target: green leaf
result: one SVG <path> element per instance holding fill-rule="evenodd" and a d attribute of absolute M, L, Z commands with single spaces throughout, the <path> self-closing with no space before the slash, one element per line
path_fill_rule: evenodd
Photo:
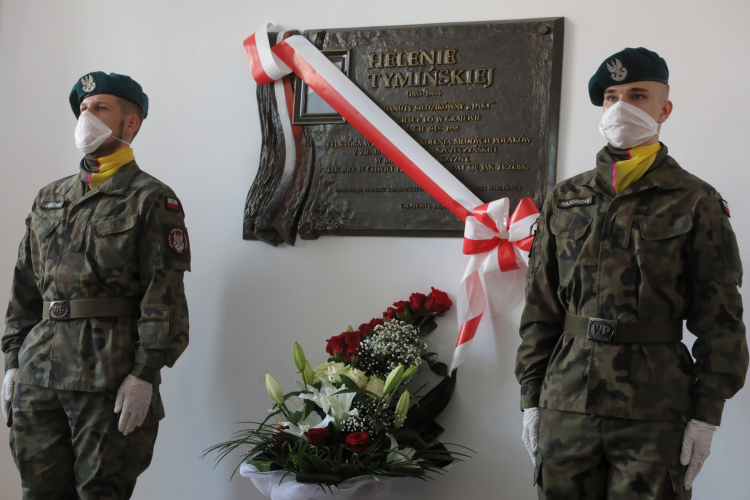
<path fill-rule="evenodd" d="M 320 414 L 323 413 L 316 410 L 320 409 L 319 408 L 315 402 L 310 400 L 305 400 L 304 405 L 304 412 L 308 415 L 314 411 Z"/>
<path fill-rule="evenodd" d="M 410 307 L 405 307 L 404 313 L 401 320 L 409 324 L 412 324 L 414 319 L 414 315 Z"/>
<path fill-rule="evenodd" d="M 256 467 L 259 472 L 269 472 L 273 470 L 274 463 L 270 461 L 262 461 L 250 460 L 245 462 Z"/>
<path fill-rule="evenodd" d="M 455 387 L 457 370 L 454 370 L 450 377 L 446 377 L 435 387 L 420 399 L 420 405 L 411 407 L 407 415 L 405 427 L 415 430 L 420 433 L 427 428 L 433 421 L 446 407 L 450 400 Z"/>
<path fill-rule="evenodd" d="M 436 438 L 446 430 L 434 421 L 432 421 L 421 433 L 422 437 L 428 440 L 433 439 L 431 440 L 438 439 Z"/>
<path fill-rule="evenodd" d="M 340 375 L 340 378 L 343 384 L 349 389 L 357 390 L 361 389 L 359 387 L 352 379 L 345 375 Z"/>
<path fill-rule="evenodd" d="M 419 337 L 427 335 L 431 333 L 436 329 L 438 325 L 437 324 L 434 320 L 429 320 L 419 328 Z"/>
<path fill-rule="evenodd" d="M 427 449 L 432 452 L 436 451 L 445 453 L 446 457 L 451 455 L 447 449 L 444 444 L 438 442 L 434 445 Z M 443 468 L 451 464 L 453 462 L 447 458 L 443 460 L 436 460 L 435 462 L 436 466 Z"/>
<path fill-rule="evenodd" d="M 440 362 L 436 362 L 429 365 L 430 369 L 437 375 L 444 377 L 448 377 L 448 366 L 444 363 Z"/>
<path fill-rule="evenodd" d="M 353 393 L 366 395 L 371 396 L 378 399 L 382 399 L 381 397 L 376 394 L 366 390 L 357 388 L 355 389 L 350 389 L 349 388 L 345 389 L 336 391 L 336 394 L 342 394 Z"/>

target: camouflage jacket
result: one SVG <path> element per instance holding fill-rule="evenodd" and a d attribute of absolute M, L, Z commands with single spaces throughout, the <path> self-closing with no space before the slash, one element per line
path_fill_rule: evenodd
<path fill-rule="evenodd" d="M 83 180 L 88 176 L 83 159 L 80 173 L 52 183 L 38 193 L 26 222 L 27 229 L 20 245 L 2 343 L 6 369 L 17 368 L 16 382 L 56 389 L 86 391 L 116 391 L 128 373 L 158 385 L 162 366 L 172 366 L 188 344 L 188 311 L 183 284 L 183 273 L 190 270 L 190 255 L 182 208 L 171 188 L 139 169 L 134 161 L 122 166 L 113 177 L 86 193 Z M 140 317 L 86 318 L 55 321 L 42 318 L 43 301 L 110 298 L 133 297 L 140 301 Z"/>
<path fill-rule="evenodd" d="M 681 168 L 663 146 L 646 174 L 615 196 L 612 186 L 612 162 L 626 159 L 626 151 L 608 145 L 598 155 L 596 168 L 558 184 L 548 194 L 541 211 L 527 273 L 526 302 L 520 328 L 522 341 L 518 351 L 516 373 L 521 386 L 522 408 L 540 407 L 597 415 L 655 421 L 700 420 L 719 425 L 724 403 L 743 386 L 749 362 L 740 292 L 742 269 L 735 236 L 728 217 L 729 211 L 718 193 L 710 186 Z M 686 320 L 687 329 L 697 337 L 692 351 L 695 363 L 684 343 L 647 344 L 598 342 L 564 333 L 564 314 L 631 322 Z"/>

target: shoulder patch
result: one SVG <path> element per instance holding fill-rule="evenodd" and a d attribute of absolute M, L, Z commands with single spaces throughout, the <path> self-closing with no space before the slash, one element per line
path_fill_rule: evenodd
<path fill-rule="evenodd" d="M 165 205 L 167 210 L 178 211 L 180 211 L 180 203 L 178 199 L 171 197 L 167 196 L 165 199 Z"/>
<path fill-rule="evenodd" d="M 569 208 L 577 206 L 585 206 L 593 204 L 593 195 L 585 198 L 575 198 L 563 200 L 558 200 L 558 208 Z"/>
<path fill-rule="evenodd" d="M 47 202 L 42 202 L 40 206 L 41 208 L 46 210 L 55 209 L 60 209 L 63 207 L 64 203 L 63 201 L 45 201 Z"/>
<path fill-rule="evenodd" d="M 170 250 L 174 253 L 180 255 L 186 254 L 189 250 L 189 241 L 187 233 L 185 229 L 178 227 L 174 227 L 168 232 L 167 239 Z"/>
<path fill-rule="evenodd" d="M 731 217 L 729 208 L 728 203 L 726 200 L 722 199 L 720 199 L 722 209 L 725 214 L 729 217 Z"/>

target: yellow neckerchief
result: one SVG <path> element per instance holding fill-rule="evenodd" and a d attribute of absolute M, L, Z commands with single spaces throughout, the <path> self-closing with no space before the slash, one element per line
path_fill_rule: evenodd
<path fill-rule="evenodd" d="M 661 143 L 657 142 L 647 146 L 635 147 L 627 151 L 629 159 L 613 163 L 613 186 L 615 193 L 619 193 L 635 181 L 642 177 L 652 164 L 661 147 Z"/>
<path fill-rule="evenodd" d="M 135 159 L 133 151 L 131 147 L 125 147 L 108 156 L 95 159 L 98 164 L 98 168 L 96 173 L 89 173 L 87 180 L 87 184 L 91 190 L 93 189 L 114 175 L 120 167 L 134 160 Z"/>

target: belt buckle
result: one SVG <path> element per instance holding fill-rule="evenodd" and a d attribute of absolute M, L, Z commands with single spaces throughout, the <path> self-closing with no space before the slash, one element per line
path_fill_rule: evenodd
<path fill-rule="evenodd" d="M 589 320 L 587 331 L 587 338 L 598 341 L 611 342 L 614 338 L 617 325 L 617 320 L 610 320 L 592 317 Z"/>
<path fill-rule="evenodd" d="M 54 301 L 50 303 L 49 308 L 49 315 L 50 319 L 55 320 L 64 320 L 69 319 L 70 313 L 70 306 L 69 301 L 65 300 L 61 301 Z"/>

